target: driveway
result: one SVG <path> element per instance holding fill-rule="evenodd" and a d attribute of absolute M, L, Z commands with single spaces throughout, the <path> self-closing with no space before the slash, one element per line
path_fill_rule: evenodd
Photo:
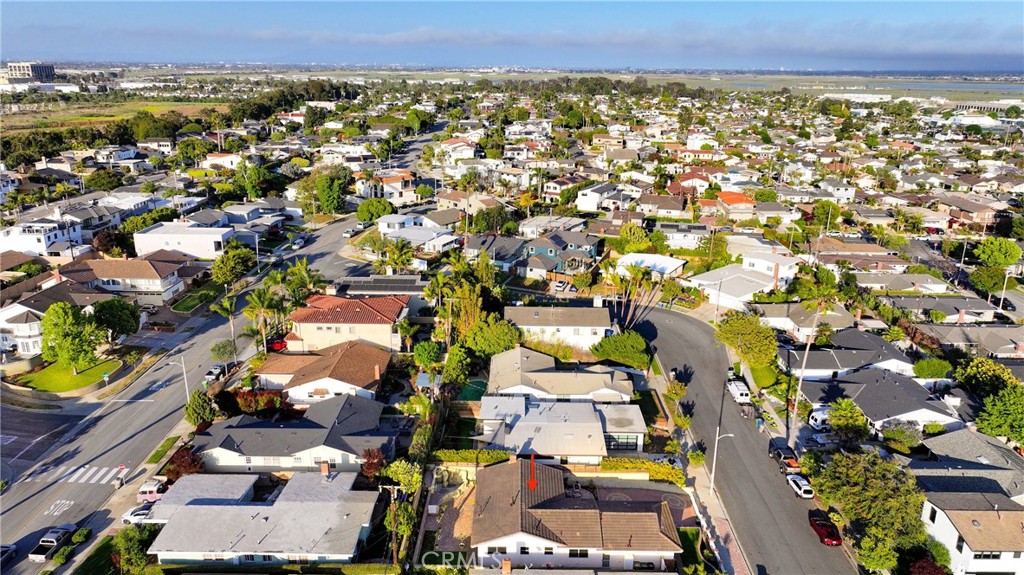
<path fill-rule="evenodd" d="M 720 440 L 715 485 L 731 520 L 733 530 L 753 570 L 760 575 L 829 575 L 852 574 L 858 572 L 842 550 L 823 546 L 808 525 L 808 512 L 814 508 L 810 502 L 796 498 L 766 454 L 767 436 L 755 430 L 753 421 L 741 417 L 739 410 L 723 388 L 728 361 L 725 349 L 715 341 L 712 329 L 707 324 L 681 314 L 655 309 L 648 313 L 635 328 L 657 347 L 659 356 L 666 369 L 676 367 L 689 387 L 683 402 L 685 408 L 692 411 L 691 432 L 707 451 L 710 465 L 716 432 L 734 435 Z"/>

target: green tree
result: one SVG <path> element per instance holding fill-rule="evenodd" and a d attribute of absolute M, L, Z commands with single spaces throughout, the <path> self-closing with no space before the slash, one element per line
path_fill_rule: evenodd
<path fill-rule="evenodd" d="M 266 334 L 270 323 L 277 315 L 281 307 L 281 299 L 268 286 L 261 286 L 250 291 L 247 298 L 247 305 L 243 310 L 243 315 L 255 322 L 263 344 L 264 352 L 266 352 Z"/>
<path fill-rule="evenodd" d="M 928 317 L 932 323 L 940 323 L 944 322 L 947 318 L 946 314 L 940 310 L 934 309 L 928 311 Z"/>
<path fill-rule="evenodd" d="M 194 427 L 198 427 L 200 424 L 212 422 L 218 414 L 212 400 L 205 390 L 194 390 L 191 394 L 188 401 L 185 406 L 185 419 Z"/>
<path fill-rule="evenodd" d="M 236 308 L 236 304 L 237 300 L 233 297 L 226 296 L 219 301 L 211 303 L 209 307 L 210 310 L 225 318 L 228 322 L 231 335 L 230 342 L 236 342 L 236 337 L 233 319 Z M 236 363 L 238 362 L 237 351 L 237 344 L 234 349 L 235 352 L 233 358 Z"/>
<path fill-rule="evenodd" d="M 753 367 L 766 367 L 775 364 L 778 351 L 778 346 L 774 330 L 770 327 L 763 324 L 757 316 L 747 313 L 733 312 L 728 314 L 721 320 L 716 328 L 716 338 L 723 343 L 734 349 L 742 361 Z"/>
<path fill-rule="evenodd" d="M 415 526 L 416 513 L 411 503 L 404 502 L 393 503 L 389 508 L 385 521 L 385 525 L 388 530 L 392 532 L 392 543 L 394 562 L 397 566 L 398 562 L 399 536 L 403 539 L 411 535 Z"/>
<path fill-rule="evenodd" d="M 465 343 L 477 356 L 483 359 L 488 359 L 492 356 L 514 348 L 522 339 L 522 334 L 518 328 L 506 320 L 501 320 L 495 313 L 489 313 L 483 320 L 476 323 L 468 332 Z"/>
<path fill-rule="evenodd" d="M 929 357 L 921 360 L 914 363 L 913 370 L 916 377 L 926 379 L 937 379 L 946 377 L 952 369 L 951 364 L 947 361 L 939 358 Z"/>
<path fill-rule="evenodd" d="M 978 357 L 962 364 L 954 371 L 954 378 L 983 399 L 1000 392 L 1005 387 L 1018 386 L 1022 383 L 1015 377 L 1009 368 L 991 359 Z"/>
<path fill-rule="evenodd" d="M 404 492 L 410 495 L 414 493 L 422 485 L 422 473 L 420 467 L 410 462 L 403 459 L 398 459 L 388 465 L 383 471 L 381 475 L 397 483 Z"/>
<path fill-rule="evenodd" d="M 431 371 L 441 361 L 442 351 L 440 343 L 428 340 L 419 342 L 414 346 L 414 361 L 417 366 L 426 371 Z"/>
<path fill-rule="evenodd" d="M 217 284 L 232 284 L 244 276 L 247 272 L 255 267 L 257 262 L 255 252 L 245 247 L 228 248 L 224 253 L 215 260 L 211 270 L 211 280 Z"/>
<path fill-rule="evenodd" d="M 357 209 L 356 215 L 360 222 L 374 222 L 381 216 L 393 214 L 397 211 L 394 205 L 384 198 L 371 198 L 361 203 Z"/>
<path fill-rule="evenodd" d="M 117 173 L 110 169 L 104 168 L 100 168 L 84 178 L 85 186 L 91 189 L 99 191 L 109 191 L 120 187 L 122 183 L 121 178 Z"/>
<path fill-rule="evenodd" d="M 98 302 L 93 307 L 93 319 L 98 327 L 106 333 L 108 341 L 113 342 L 121 337 L 136 333 L 140 326 L 140 309 L 135 305 L 118 297 Z"/>
<path fill-rule="evenodd" d="M 828 420 L 839 441 L 845 445 L 853 445 L 867 438 L 870 433 L 867 420 L 863 413 L 853 400 L 846 398 L 841 398 L 829 404 Z"/>
<path fill-rule="evenodd" d="M 901 341 L 906 339 L 906 335 L 903 329 L 897 326 L 891 326 L 882 333 L 882 338 L 889 342 L 894 342 Z"/>
<path fill-rule="evenodd" d="M 820 323 L 816 331 L 814 340 L 816 346 L 825 346 L 831 344 L 831 339 L 835 332 L 835 331 L 829 323 Z"/>
<path fill-rule="evenodd" d="M 472 226 L 473 231 L 477 233 L 483 233 L 490 232 L 495 233 L 500 232 L 506 223 L 515 221 L 515 219 L 504 206 L 495 206 L 478 211 L 473 217 Z"/>
<path fill-rule="evenodd" d="M 906 454 L 908 454 L 911 449 L 920 445 L 923 438 L 922 430 L 916 423 L 893 420 L 884 424 L 881 430 L 883 438 L 888 446 L 896 451 Z"/>
<path fill-rule="evenodd" d="M 470 358 L 466 347 L 459 344 L 450 346 L 442 373 L 442 380 L 445 384 L 461 387 L 465 386 L 468 382 L 468 370 L 470 362 Z"/>
<path fill-rule="evenodd" d="M 424 200 L 434 195 L 434 188 L 425 184 L 421 184 L 416 187 L 415 192 L 418 197 L 422 200 Z"/>
<path fill-rule="evenodd" d="M 778 199 L 778 195 L 776 191 L 769 189 L 760 189 L 754 192 L 754 200 L 758 202 L 776 202 Z"/>
<path fill-rule="evenodd" d="M 205 159 L 206 155 L 214 151 L 215 145 L 211 142 L 197 138 L 187 138 L 178 142 L 176 146 L 177 158 L 185 165 L 190 165 L 197 166 L 199 162 Z"/>
<path fill-rule="evenodd" d="M 584 272 L 580 272 L 572 276 L 572 285 L 581 292 L 591 287 L 594 281 L 593 275 L 589 270 Z"/>
<path fill-rule="evenodd" d="M 603 338 L 591 348 L 591 352 L 600 360 L 609 360 L 638 369 L 647 369 L 650 364 L 651 358 L 648 348 L 648 343 L 638 332 L 628 330 L 623 333 Z"/>
<path fill-rule="evenodd" d="M 813 225 L 824 228 L 828 225 L 831 229 L 835 229 L 835 222 L 841 217 L 842 209 L 838 204 L 827 200 L 815 203 L 812 212 L 812 221 Z"/>
<path fill-rule="evenodd" d="M 989 236 L 978 245 L 974 250 L 974 254 L 985 266 L 1000 267 L 1005 267 L 1015 263 L 1020 260 L 1022 254 L 1022 250 L 1014 241 L 1007 238 L 993 236 Z"/>
<path fill-rule="evenodd" d="M 982 412 L 979 416 L 977 422 L 978 428 L 981 432 L 991 436 L 1004 436 L 1018 443 L 1024 443 L 1024 385 L 1018 384 L 1008 385 L 1001 390 L 985 398 Z"/>
<path fill-rule="evenodd" d="M 858 561 L 866 569 L 870 571 L 889 571 L 896 567 L 898 560 L 898 554 L 892 542 L 883 538 L 872 536 L 865 536 L 856 544 L 857 556 Z"/>
<path fill-rule="evenodd" d="M 1007 281 L 1004 268 L 993 266 L 980 266 L 968 275 L 968 281 L 977 289 L 987 294 L 989 302 L 991 300 L 992 294 L 999 291 L 1006 280 L 1008 288 L 1012 287 L 1016 284 L 1013 280 Z"/>
<path fill-rule="evenodd" d="M 56 302 L 47 309 L 41 322 L 42 332 L 41 354 L 44 360 L 72 368 L 76 375 L 80 369 L 90 368 L 97 362 L 95 352 L 97 344 L 102 340 L 103 336 L 92 321 L 84 317 L 79 309 L 66 302 Z"/>
<path fill-rule="evenodd" d="M 228 339 L 223 340 L 219 340 L 213 343 L 210 348 L 210 354 L 211 358 L 218 362 L 226 362 L 236 356 L 237 350 L 234 340 Z"/>
<path fill-rule="evenodd" d="M 126 575 L 142 575 L 149 561 L 147 551 L 150 541 L 155 537 L 155 533 L 159 529 L 156 525 L 144 523 L 129 529 L 120 529 L 113 538 L 112 543 L 115 552 L 118 556 L 121 572 Z"/>

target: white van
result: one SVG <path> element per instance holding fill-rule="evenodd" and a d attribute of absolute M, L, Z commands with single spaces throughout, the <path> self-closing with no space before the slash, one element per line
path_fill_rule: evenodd
<path fill-rule="evenodd" d="M 727 387 L 735 402 L 740 405 L 751 404 L 750 390 L 742 380 L 733 380 L 727 383 Z"/>
<path fill-rule="evenodd" d="M 808 424 L 815 430 L 824 432 L 831 431 L 832 427 L 828 422 L 828 408 L 823 408 L 812 411 L 809 415 Z"/>

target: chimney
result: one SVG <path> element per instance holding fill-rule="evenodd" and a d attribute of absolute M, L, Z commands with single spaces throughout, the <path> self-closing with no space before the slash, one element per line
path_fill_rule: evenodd
<path fill-rule="evenodd" d="M 320 470 L 321 474 L 325 477 L 330 474 L 330 466 L 329 462 L 325 461 L 320 461 Z"/>
<path fill-rule="evenodd" d="M 880 262 L 876 262 L 875 267 L 876 270 L 882 270 L 883 266 L 882 262 L 878 261 Z"/>
<path fill-rule="evenodd" d="M 63 279 L 61 275 L 59 265 L 55 270 L 54 277 L 56 281 L 57 284 L 62 283 Z"/>
<path fill-rule="evenodd" d="M 779 277 L 780 267 L 778 263 L 775 263 L 773 271 L 773 289 L 778 289 L 779 283 Z"/>
<path fill-rule="evenodd" d="M 375 363 L 374 368 L 374 380 L 380 380 L 381 378 L 381 374 L 380 365 Z"/>
<path fill-rule="evenodd" d="M 512 564 L 510 558 L 503 558 L 501 564 L 501 575 L 511 575 L 512 571 Z"/>
<path fill-rule="evenodd" d="M 516 464 L 518 458 L 516 453 L 511 453 L 509 457 L 509 463 L 512 464 Z"/>
<path fill-rule="evenodd" d="M 959 312 L 957 320 L 957 324 L 961 324 L 964 323 L 965 319 L 965 310 L 961 309 Z"/>
<path fill-rule="evenodd" d="M 858 323 L 861 321 L 862 317 L 862 308 L 858 307 L 855 311 L 855 319 Z"/>

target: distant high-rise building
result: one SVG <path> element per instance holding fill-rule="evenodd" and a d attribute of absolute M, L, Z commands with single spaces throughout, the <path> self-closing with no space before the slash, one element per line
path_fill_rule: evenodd
<path fill-rule="evenodd" d="M 54 65 L 37 62 L 10 62 L 7 66 L 7 74 L 9 78 L 29 78 L 41 82 L 53 82 L 55 75 Z"/>

